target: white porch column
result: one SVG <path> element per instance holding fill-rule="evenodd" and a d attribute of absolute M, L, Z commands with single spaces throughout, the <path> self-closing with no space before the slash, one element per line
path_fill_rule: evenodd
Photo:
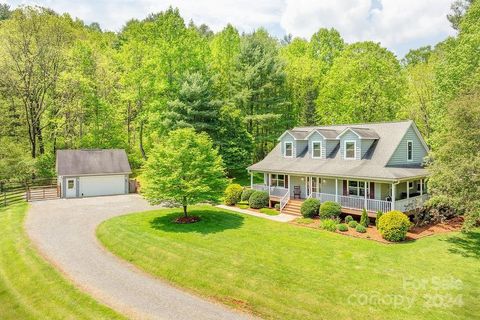
<path fill-rule="evenodd" d="M 406 187 L 407 199 L 409 199 L 409 192 L 410 194 L 409 185 L 409 181 L 406 181 Z"/>
<path fill-rule="evenodd" d="M 335 181 L 335 200 L 338 204 L 338 178 L 336 178 Z"/>
<path fill-rule="evenodd" d="M 365 183 L 364 188 L 364 208 L 367 209 L 367 192 L 368 188 L 367 185 L 367 181 L 364 181 L 364 185 Z"/>
<path fill-rule="evenodd" d="M 271 189 L 271 173 L 269 173 L 268 176 L 268 189 L 269 195 L 270 197 Z"/>
<path fill-rule="evenodd" d="M 396 186 L 393 182 L 392 184 L 392 206 L 391 210 L 395 210 L 395 202 L 396 190 Z"/>
<path fill-rule="evenodd" d="M 423 195 L 423 179 L 420 179 L 420 195 Z"/>
<path fill-rule="evenodd" d="M 250 179 L 251 185 L 251 189 L 253 189 L 253 172 L 250 172 Z"/>

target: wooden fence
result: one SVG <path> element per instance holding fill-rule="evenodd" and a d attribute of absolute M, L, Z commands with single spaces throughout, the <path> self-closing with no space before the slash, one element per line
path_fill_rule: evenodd
<path fill-rule="evenodd" d="M 5 206 L 26 201 L 31 201 L 55 199 L 60 196 L 59 190 L 56 179 L 37 179 L 35 180 L 20 182 L 0 182 L 0 206 Z"/>

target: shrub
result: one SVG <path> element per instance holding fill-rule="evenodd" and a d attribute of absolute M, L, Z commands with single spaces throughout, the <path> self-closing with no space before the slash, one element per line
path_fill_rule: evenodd
<path fill-rule="evenodd" d="M 378 229 L 383 238 L 389 241 L 401 241 L 405 239 L 408 230 L 411 224 L 407 216 L 403 213 L 399 211 L 391 211 L 382 215 L 379 220 L 378 225 Z"/>
<path fill-rule="evenodd" d="M 348 214 L 345 218 L 345 223 L 347 224 L 351 222 L 352 220 L 353 222 L 353 217 L 349 215 Z"/>
<path fill-rule="evenodd" d="M 337 228 L 337 221 L 332 219 L 324 219 L 326 220 L 322 220 L 320 224 L 320 227 L 325 230 L 335 232 Z"/>
<path fill-rule="evenodd" d="M 366 209 L 364 208 L 362 212 L 361 218 L 360 221 L 360 225 L 365 226 L 363 227 L 367 228 L 370 222 Z"/>
<path fill-rule="evenodd" d="M 320 206 L 320 201 L 317 199 L 313 198 L 309 198 L 303 202 L 301 206 L 301 210 L 300 210 L 303 217 L 308 218 L 314 217 L 314 216 L 318 215 Z"/>
<path fill-rule="evenodd" d="M 339 216 L 341 212 L 341 207 L 338 203 L 330 201 L 325 201 L 327 202 L 322 203 L 320 207 L 320 217 L 323 219 L 335 218 Z"/>
<path fill-rule="evenodd" d="M 242 186 L 238 184 L 231 184 L 227 186 L 227 187 L 224 194 L 224 203 L 227 205 L 234 205 L 240 201 L 243 190 Z"/>
<path fill-rule="evenodd" d="M 250 208 L 259 209 L 263 208 L 268 207 L 269 203 L 269 196 L 268 192 L 262 191 L 256 191 L 250 196 L 249 200 L 249 204 Z"/>
<path fill-rule="evenodd" d="M 241 196 L 241 201 L 246 201 L 248 202 L 250 197 L 255 191 L 256 190 L 250 189 L 245 188 L 242 193 Z"/>
<path fill-rule="evenodd" d="M 354 220 L 353 220 L 349 222 L 348 225 L 350 228 L 357 228 L 355 227 L 359 224 Z"/>
<path fill-rule="evenodd" d="M 378 229 L 378 223 L 380 218 L 383 214 L 383 212 L 381 211 L 377 211 L 376 213 L 376 217 L 375 224 Z"/>
<path fill-rule="evenodd" d="M 274 207 L 276 210 L 280 210 L 280 204 L 278 203 L 276 203 Z"/>
<path fill-rule="evenodd" d="M 358 233 L 364 233 L 366 232 L 366 228 L 362 225 L 361 224 L 357 224 L 356 228 L 355 228 Z"/>
<path fill-rule="evenodd" d="M 341 231 L 343 232 L 348 231 L 348 226 L 345 224 L 338 224 L 337 226 L 337 230 Z"/>

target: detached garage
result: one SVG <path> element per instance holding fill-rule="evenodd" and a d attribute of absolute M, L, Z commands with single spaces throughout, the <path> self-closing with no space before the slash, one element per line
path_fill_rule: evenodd
<path fill-rule="evenodd" d="M 94 149 L 89 150 L 58 150 L 56 158 L 56 169 L 62 198 L 68 198 L 87 197 L 111 195 L 127 194 L 129 185 L 129 176 L 131 170 L 125 150 L 119 149 L 108 149 L 104 150 Z"/>

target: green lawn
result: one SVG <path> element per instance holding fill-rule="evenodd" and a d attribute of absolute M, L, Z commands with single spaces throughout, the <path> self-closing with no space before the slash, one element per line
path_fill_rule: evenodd
<path fill-rule="evenodd" d="M 36 253 L 23 230 L 23 222 L 28 205 L 22 204 L 0 209 L 0 320 L 16 319 L 121 319 L 118 315 L 111 310 L 101 305 L 91 298 L 77 290 Z"/>
<path fill-rule="evenodd" d="M 114 218 L 101 224 L 97 232 L 100 240 L 113 252 L 152 274 L 196 293 L 251 312 L 266 318 L 294 319 L 471 319 L 478 317 L 480 308 L 480 232 L 464 235 L 459 233 L 430 237 L 414 242 L 390 245 L 309 228 L 279 223 L 205 206 L 190 209 L 192 214 L 201 216 L 202 222 L 189 225 L 172 224 L 171 220 L 181 212 L 177 208 L 133 214 Z"/>

